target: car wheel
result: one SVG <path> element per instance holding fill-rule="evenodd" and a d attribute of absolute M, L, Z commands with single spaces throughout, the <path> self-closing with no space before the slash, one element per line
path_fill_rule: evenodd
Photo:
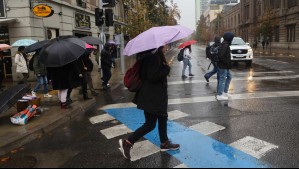
<path fill-rule="evenodd" d="M 252 61 L 247 61 L 246 64 L 247 67 L 251 67 L 252 65 Z"/>

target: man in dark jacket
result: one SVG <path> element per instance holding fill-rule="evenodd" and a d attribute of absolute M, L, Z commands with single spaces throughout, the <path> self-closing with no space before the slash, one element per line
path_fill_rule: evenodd
<path fill-rule="evenodd" d="M 211 53 L 208 51 L 207 51 L 207 55 L 211 61 L 211 63 L 214 67 L 214 69 L 210 72 L 207 73 L 207 75 L 206 73 L 204 77 L 209 84 L 209 79 L 215 74 L 218 72 L 218 67 L 217 63 L 218 61 L 214 59 L 216 58 L 211 58 Z M 221 37 L 215 37 L 214 41 L 215 43 L 208 49 L 206 50 L 209 50 L 212 48 L 216 48 L 219 47 L 220 49 L 221 41 Z M 217 79 L 219 79 L 218 76 Z"/>
<path fill-rule="evenodd" d="M 104 48 L 101 52 L 101 65 L 103 73 L 102 81 L 103 81 L 102 85 L 104 90 L 105 90 L 109 88 L 108 83 L 111 78 L 112 74 L 111 72 L 112 62 L 112 47 L 111 45 L 107 43 Z"/>
<path fill-rule="evenodd" d="M 231 55 L 230 46 L 232 42 L 235 35 L 234 34 L 230 32 L 226 32 L 223 37 L 224 41 L 222 44 L 220 52 L 218 67 L 218 75 L 219 79 L 218 86 L 217 100 L 228 100 L 230 96 L 228 93 L 229 88 L 231 80 L 232 80 L 232 76 L 230 72 L 230 70 L 232 66 L 231 59 Z"/>
<path fill-rule="evenodd" d="M 137 92 L 135 98 L 133 102 L 137 105 L 138 109 L 144 110 L 144 113 L 146 121 L 145 124 L 138 129 L 126 140 L 119 140 L 120 147 L 124 157 L 127 159 L 131 159 L 130 151 L 133 145 L 141 138 L 150 132 L 155 129 L 156 124 L 158 120 L 159 133 L 161 145 L 161 151 L 176 150 L 180 149 L 180 145 L 171 143 L 168 138 L 167 131 L 168 112 L 167 110 L 168 104 L 167 81 L 167 77 L 170 72 L 170 68 L 165 58 L 165 53 L 168 46 L 163 46 L 165 47 L 160 47 L 157 51 L 153 52 L 147 52 L 142 56 L 138 56 L 139 61 L 141 61 L 141 65 L 140 76 L 142 80 L 142 85 L 141 89 Z"/>

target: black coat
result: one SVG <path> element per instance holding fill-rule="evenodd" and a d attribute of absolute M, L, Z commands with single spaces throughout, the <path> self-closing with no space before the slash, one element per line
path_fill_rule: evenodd
<path fill-rule="evenodd" d="M 221 51 L 220 53 L 218 67 L 221 69 L 230 69 L 232 68 L 231 57 L 230 44 L 228 42 L 224 41 L 221 46 Z"/>
<path fill-rule="evenodd" d="M 170 66 L 162 64 L 162 60 L 159 55 L 155 54 L 150 55 L 146 56 L 142 59 L 140 76 L 142 80 L 142 86 L 139 92 L 137 92 L 133 101 L 139 109 L 143 110 L 148 113 L 160 116 L 167 116 L 168 100 L 167 81 L 167 77 L 170 72 Z"/>
<path fill-rule="evenodd" d="M 105 70 L 110 69 L 111 69 L 112 65 L 112 56 L 110 52 L 106 49 L 103 49 L 101 52 L 101 65 L 102 69 L 107 69 Z"/>
<path fill-rule="evenodd" d="M 73 62 L 69 64 L 62 67 L 48 68 L 48 77 L 52 82 L 52 86 L 54 90 L 61 90 L 73 88 L 79 87 L 77 86 L 81 84 L 77 81 L 81 80 L 79 78 L 80 71 L 79 73 L 78 70 L 76 66 L 77 62 Z"/>
<path fill-rule="evenodd" d="M 0 82 L 2 82 L 3 77 L 4 78 L 4 64 L 5 62 L 4 62 L 4 59 L 2 57 L 0 57 Z M 0 87 L 1 88 L 1 86 Z M 0 84 L 1 85 L 1 84 Z"/>

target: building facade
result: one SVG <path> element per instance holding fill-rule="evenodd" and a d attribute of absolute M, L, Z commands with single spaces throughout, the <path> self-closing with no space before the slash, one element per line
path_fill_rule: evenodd
<path fill-rule="evenodd" d="M 124 25 L 124 12 L 123 4 L 120 0 L 114 8 L 114 26 L 110 29 L 105 26 L 99 28 L 95 23 L 95 8 L 99 7 L 101 1 L 95 0 L 38 0 L 26 0 L 10 1 L 0 0 L 3 5 L 4 14 L 0 19 L 0 43 L 12 44 L 18 40 L 23 39 L 32 39 L 38 41 L 55 38 L 59 36 L 68 35 L 73 35 L 79 37 L 88 36 L 99 37 L 100 34 L 103 33 L 112 39 L 113 37 L 107 35 L 113 35 L 120 34 L 120 27 Z M 8 61 L 6 67 L 5 77 L 8 78 L 13 77 L 13 80 L 17 80 L 21 77 L 15 73 L 14 56 L 17 50 L 15 47 L 3 53 L 6 57 Z M 49 6 L 54 10 L 54 14 L 50 17 L 38 17 L 33 14 L 32 9 L 35 6 L 40 4 L 45 4 Z"/>
<path fill-rule="evenodd" d="M 237 31 L 239 35 L 252 44 L 256 39 L 260 42 L 263 40 L 270 40 L 272 46 L 276 48 L 287 49 L 299 49 L 299 14 L 299 0 L 241 0 L 239 5 L 232 9 L 225 12 L 224 18 L 226 25 L 226 30 Z M 272 11 L 273 15 L 271 15 L 271 20 L 275 21 L 273 27 L 273 32 L 272 37 L 264 37 L 260 34 L 257 35 L 256 32 L 258 26 L 262 24 L 262 19 L 266 14 L 267 9 Z"/>

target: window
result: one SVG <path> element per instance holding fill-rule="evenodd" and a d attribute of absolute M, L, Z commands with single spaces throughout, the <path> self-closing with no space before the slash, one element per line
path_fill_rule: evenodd
<path fill-rule="evenodd" d="M 83 8 L 86 8 L 86 0 L 76 0 L 77 4 L 77 6 L 79 6 Z"/>
<path fill-rule="evenodd" d="M 281 4 L 281 0 L 270 0 L 270 4 L 271 8 L 275 9 L 280 8 Z"/>
<path fill-rule="evenodd" d="M 279 27 L 280 26 L 276 26 L 274 29 L 274 33 L 275 39 L 274 38 L 275 42 L 279 42 L 280 41 L 279 32 L 280 34 Z"/>
<path fill-rule="evenodd" d="M 245 8 L 245 20 L 248 21 L 249 19 L 249 5 L 246 5 Z"/>
<path fill-rule="evenodd" d="M 296 25 L 288 25 L 287 28 L 287 42 L 295 42 L 295 41 L 296 35 L 295 37 L 296 29 Z"/>
<path fill-rule="evenodd" d="M 294 7 L 298 5 L 298 0 L 288 0 L 288 8 L 290 8 Z"/>

